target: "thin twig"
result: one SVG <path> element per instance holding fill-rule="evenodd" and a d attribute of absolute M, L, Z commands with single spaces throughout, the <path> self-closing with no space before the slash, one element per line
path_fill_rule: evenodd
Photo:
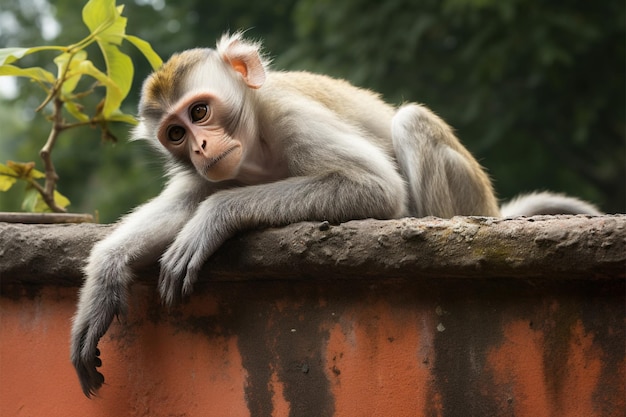
<path fill-rule="evenodd" d="M 54 167 L 51 156 L 52 149 L 59 135 L 64 129 L 62 110 L 63 102 L 59 97 L 55 97 L 53 103 L 52 121 L 53 125 L 49 135 L 48 139 L 40 152 L 40 156 L 43 161 L 45 169 L 45 187 L 41 193 L 41 187 L 36 187 L 42 196 L 47 205 L 55 212 L 62 213 L 67 211 L 65 209 L 57 205 L 54 199 L 54 192 L 59 178 Z"/>

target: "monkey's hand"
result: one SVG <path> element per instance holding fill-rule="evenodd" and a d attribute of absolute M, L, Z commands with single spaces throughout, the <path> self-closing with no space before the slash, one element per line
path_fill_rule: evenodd
<path fill-rule="evenodd" d="M 126 275 L 131 275 L 127 267 L 119 269 L 109 264 L 105 267 L 101 262 L 90 262 L 87 268 L 87 279 L 80 293 L 77 313 L 74 318 L 71 339 L 71 360 L 77 372 L 83 392 L 88 397 L 94 395 L 104 382 L 104 377 L 97 369 L 102 363 L 99 357 L 100 352 L 97 346 L 100 339 L 106 332 L 115 316 L 125 313 L 126 299 L 126 290 L 123 283 Z"/>
<path fill-rule="evenodd" d="M 191 294 L 201 268 L 207 260 L 222 244 L 230 235 L 224 226 L 224 222 L 219 220 L 227 216 L 216 216 L 212 214 L 220 211 L 216 206 L 214 196 L 201 204 L 193 217 L 178 234 L 175 240 L 163 255 L 160 261 L 161 270 L 159 280 L 159 290 L 164 303 L 171 306 L 182 298 Z"/>

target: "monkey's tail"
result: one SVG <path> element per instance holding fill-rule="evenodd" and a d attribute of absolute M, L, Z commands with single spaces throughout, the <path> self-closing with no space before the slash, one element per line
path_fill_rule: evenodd
<path fill-rule="evenodd" d="M 501 210 L 502 217 L 528 216 L 539 215 L 568 214 L 602 215 L 603 213 L 596 207 L 590 203 L 577 198 L 558 193 L 548 192 L 532 192 L 534 193 L 525 194 L 518 196 L 509 202 L 502 205 Z"/>

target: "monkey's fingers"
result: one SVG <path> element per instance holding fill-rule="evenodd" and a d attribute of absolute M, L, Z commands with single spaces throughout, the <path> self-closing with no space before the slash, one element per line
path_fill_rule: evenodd
<path fill-rule="evenodd" d="M 100 358 L 100 351 L 97 347 L 93 349 L 85 349 L 85 340 L 89 331 L 86 328 L 81 334 L 77 343 L 72 346 L 72 362 L 76 370 L 83 393 L 89 398 L 94 395 L 104 382 L 104 377 L 96 368 L 101 366 L 102 362 Z"/>
<path fill-rule="evenodd" d="M 159 291 L 164 304 L 170 307 L 181 301 L 183 280 L 182 276 L 177 275 L 167 270 L 163 265 L 162 267 L 159 279 Z"/>
<path fill-rule="evenodd" d="M 76 365 L 76 369 L 83 392 L 88 398 L 95 395 L 104 382 L 104 376 L 96 368 L 102 366 L 102 361 L 98 356 L 94 356 L 91 360 L 80 363 L 81 364 Z M 99 355 L 99 350 L 96 354 Z"/>
<path fill-rule="evenodd" d="M 183 281 L 182 290 L 182 297 L 186 297 L 190 296 L 193 291 L 193 287 L 194 283 L 196 280 L 195 276 L 190 276 L 189 272 L 188 274 Z"/>
<path fill-rule="evenodd" d="M 172 245 L 166 252 L 160 260 L 161 268 L 159 278 L 159 290 L 162 300 L 166 306 L 172 306 L 181 300 L 182 294 L 183 281 L 186 273 L 187 266 L 187 262 L 182 255 L 176 245 Z"/>
<path fill-rule="evenodd" d="M 192 294 L 194 285 L 198 279 L 199 274 L 208 257 L 206 252 L 196 252 L 192 257 L 189 262 L 187 266 L 187 271 L 183 282 L 181 291 L 183 297 L 187 297 Z"/>
<path fill-rule="evenodd" d="M 95 363 L 95 367 L 97 368 L 102 366 L 102 361 L 100 357 L 100 351 L 97 347 L 96 350 L 96 356 L 94 361 Z"/>

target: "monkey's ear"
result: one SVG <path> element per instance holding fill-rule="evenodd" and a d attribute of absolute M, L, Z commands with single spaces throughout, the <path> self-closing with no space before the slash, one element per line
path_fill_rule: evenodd
<path fill-rule="evenodd" d="M 259 45 L 242 41 L 239 36 L 235 36 L 222 38 L 218 45 L 218 50 L 222 59 L 241 75 L 248 86 L 256 89 L 261 87 L 265 81 L 266 77 L 265 69 L 261 58 L 259 54 Z"/>

